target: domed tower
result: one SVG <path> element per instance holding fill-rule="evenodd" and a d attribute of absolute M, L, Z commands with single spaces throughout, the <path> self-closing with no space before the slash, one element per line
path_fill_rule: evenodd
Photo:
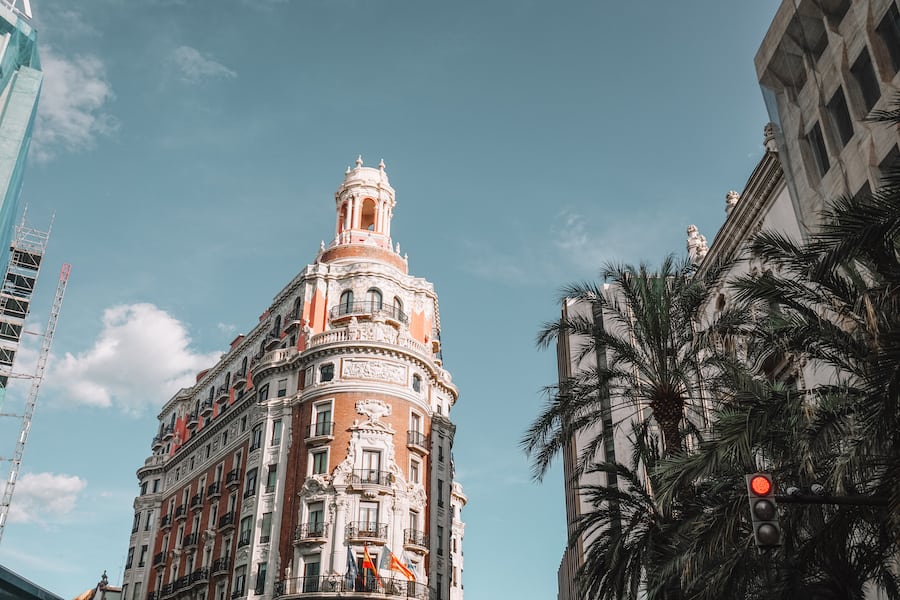
<path fill-rule="evenodd" d="M 448 416 L 459 394 L 441 363 L 439 304 L 432 283 L 408 274 L 407 261 L 391 240 L 391 218 L 396 198 L 383 167 L 364 167 L 361 159 L 347 172 L 335 196 L 336 216 L 335 239 L 280 291 L 249 332 L 236 337 L 218 363 L 198 374 L 195 385 L 181 390 L 162 406 L 152 454 L 138 473 L 141 484 L 123 580 L 133 594 L 153 600 L 188 597 L 316 600 L 336 596 L 461 600 L 462 524 L 458 515 L 466 497 L 453 479 L 452 448 L 455 426 Z"/>
<path fill-rule="evenodd" d="M 451 582 L 450 535 L 453 530 L 451 446 L 454 428 L 447 417 L 459 394 L 440 361 L 440 326 L 437 297 L 431 283 L 408 274 L 407 263 L 391 240 L 391 219 L 396 200 L 382 161 L 377 168 L 364 167 L 360 157 L 335 194 L 336 217 L 335 240 L 322 250 L 302 278 L 303 331 L 297 343 L 299 384 L 291 415 L 292 445 L 289 458 L 284 510 L 281 551 L 285 595 L 342 590 L 419 597 L 449 598 Z"/>

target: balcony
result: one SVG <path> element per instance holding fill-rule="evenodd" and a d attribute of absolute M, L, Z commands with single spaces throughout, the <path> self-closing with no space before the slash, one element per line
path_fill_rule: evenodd
<path fill-rule="evenodd" d="M 171 514 L 167 514 L 162 516 L 160 523 L 161 530 L 162 529 L 170 528 L 173 522 L 173 518 Z"/>
<path fill-rule="evenodd" d="M 308 445 L 323 443 L 328 442 L 333 440 L 334 422 L 330 421 L 324 422 L 317 422 L 310 425 L 309 434 L 304 442 Z"/>
<path fill-rule="evenodd" d="M 268 332 L 264 341 L 265 347 L 267 351 L 272 349 L 277 346 L 280 342 L 280 332 Z"/>
<path fill-rule="evenodd" d="M 369 469 L 353 470 L 351 477 L 351 483 L 354 488 L 377 487 L 390 487 L 394 481 L 394 477 L 392 473 L 385 471 L 381 471 Z"/>
<path fill-rule="evenodd" d="M 208 486 L 207 491 L 207 495 L 210 499 L 212 498 L 221 496 L 221 482 L 216 481 Z"/>
<path fill-rule="evenodd" d="M 199 532 L 192 532 L 192 533 L 185 535 L 182 542 L 182 548 L 186 549 L 191 548 L 197 546 L 199 539 Z"/>
<path fill-rule="evenodd" d="M 238 371 L 240 372 L 235 373 L 233 381 L 233 387 L 238 388 L 242 388 L 246 386 L 247 381 L 247 377 L 246 372 Z"/>
<path fill-rule="evenodd" d="M 352 522 L 347 525 L 347 536 L 351 541 L 365 543 L 384 544 L 386 540 L 388 526 L 386 523 L 364 522 Z"/>
<path fill-rule="evenodd" d="M 152 445 L 152 450 L 155 451 L 161 449 L 163 445 L 163 440 L 162 435 L 158 435 L 153 438 Z"/>
<path fill-rule="evenodd" d="M 203 497 L 201 493 L 197 493 L 191 498 L 190 505 L 191 510 L 198 511 L 203 510 Z"/>
<path fill-rule="evenodd" d="M 167 552 L 163 551 L 156 554 L 153 559 L 152 563 L 154 567 L 161 567 L 165 566 L 166 560 L 166 553 Z"/>
<path fill-rule="evenodd" d="M 314 522 L 310 523 L 305 523 L 301 524 L 296 528 L 294 536 L 294 544 L 317 543 L 324 542 L 327 536 L 327 532 L 328 524 L 324 522 Z"/>
<path fill-rule="evenodd" d="M 242 531 L 239 536 L 237 547 L 240 548 L 246 546 L 250 544 L 252 540 L 252 531 Z"/>
<path fill-rule="evenodd" d="M 428 544 L 429 540 L 427 535 L 423 532 L 415 529 L 405 529 L 403 537 L 404 549 L 410 551 L 420 554 L 424 554 L 428 552 Z"/>
<path fill-rule="evenodd" d="M 177 592 L 190 586 L 190 577 L 188 574 L 177 579 L 172 585 L 172 592 Z"/>
<path fill-rule="evenodd" d="M 160 600 L 161 596 L 159 591 L 149 591 L 147 595 L 146 600 Z"/>
<path fill-rule="evenodd" d="M 197 411 L 193 411 L 188 415 L 187 420 L 187 425 L 189 429 L 196 429 L 199 423 L 199 416 Z"/>
<path fill-rule="evenodd" d="M 399 324 L 408 324 L 408 317 L 403 311 L 396 307 L 391 306 L 387 306 L 380 302 L 366 301 L 359 301 L 350 303 L 343 303 L 331 308 L 329 314 L 331 321 L 336 321 L 353 317 L 371 318 L 382 317 L 388 321 L 392 321 Z"/>
<path fill-rule="evenodd" d="M 224 530 L 234 528 L 235 520 L 235 515 L 232 511 L 220 517 L 218 524 L 219 530 Z"/>
<path fill-rule="evenodd" d="M 200 408 L 200 414 L 204 416 L 208 416 L 208 415 L 212 414 L 214 406 L 214 401 L 207 399 L 202 404 Z"/>
<path fill-rule="evenodd" d="M 350 582 L 344 575 L 326 575 L 317 577 L 301 577 L 277 581 L 274 588 L 274 597 L 305 596 L 305 595 L 320 596 L 324 595 L 340 597 L 346 596 L 359 597 L 356 593 L 373 594 L 378 594 L 378 597 L 393 597 L 420 600 L 430 600 L 431 596 L 429 588 L 421 583 L 408 581 L 404 578 L 396 577 L 387 578 L 382 576 L 379 581 L 370 576 L 360 575 Z"/>
<path fill-rule="evenodd" d="M 227 555 L 214 561 L 211 568 L 211 575 L 223 574 L 227 574 L 230 569 L 231 560 L 230 556 Z"/>
<path fill-rule="evenodd" d="M 245 594 L 243 588 L 239 588 L 232 591 L 231 596 L 232 599 L 242 598 Z"/>
<path fill-rule="evenodd" d="M 292 311 L 285 316 L 284 323 L 284 328 L 285 332 L 289 332 L 294 328 L 300 326 L 302 319 L 302 315 L 300 311 Z"/>
<path fill-rule="evenodd" d="M 416 451 L 423 455 L 428 454 L 428 436 L 418 431 L 409 431 L 407 435 L 407 447 L 412 450 Z"/>
<path fill-rule="evenodd" d="M 187 515 L 187 505 L 183 504 L 177 507 L 174 514 L 174 518 L 177 520 L 182 520 L 186 519 Z"/>
<path fill-rule="evenodd" d="M 162 440 L 167 441 L 171 440 L 174 436 L 174 429 L 172 425 L 166 425 L 163 430 L 162 435 Z"/>
<path fill-rule="evenodd" d="M 241 478 L 240 469 L 233 469 L 227 473 L 225 482 L 227 487 L 231 488 L 239 486 Z"/>
<path fill-rule="evenodd" d="M 291 347 L 289 348 L 278 348 L 267 352 L 262 355 L 253 371 L 254 379 L 262 374 L 265 370 L 285 364 L 298 355 L 298 349 Z"/>
<path fill-rule="evenodd" d="M 190 574 L 190 581 L 191 585 L 200 583 L 204 583 L 208 581 L 210 573 L 210 567 L 203 567 L 196 570 Z"/>

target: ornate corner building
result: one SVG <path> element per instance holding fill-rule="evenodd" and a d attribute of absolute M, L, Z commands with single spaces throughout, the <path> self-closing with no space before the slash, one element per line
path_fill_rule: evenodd
<path fill-rule="evenodd" d="M 432 283 L 409 274 L 406 257 L 392 244 L 390 226 L 396 197 L 381 162 L 378 168 L 364 167 L 360 158 L 337 190 L 335 239 L 277 295 L 251 332 L 237 337 L 218 364 L 198 375 L 195 386 L 181 390 L 163 406 L 151 455 L 137 473 L 139 485 L 123 583 L 125 600 L 276 598 L 313 600 L 332 597 L 462 600 L 462 542 L 464 527 L 459 514 L 467 499 L 454 479 L 452 452 L 455 427 L 448 416 L 459 395 L 442 363 L 438 301 Z"/>

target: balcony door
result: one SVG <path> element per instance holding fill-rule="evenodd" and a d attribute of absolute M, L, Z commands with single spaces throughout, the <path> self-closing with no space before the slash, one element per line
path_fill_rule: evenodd
<path fill-rule="evenodd" d="M 378 533 L 378 518 L 379 506 L 377 502 L 360 502 L 359 516 L 360 522 L 359 530 L 361 534 L 367 537 L 377 537 Z"/>
<path fill-rule="evenodd" d="M 380 483 L 380 478 L 381 452 L 376 450 L 363 450 L 363 480 L 367 483 L 372 483 L 376 484 Z"/>

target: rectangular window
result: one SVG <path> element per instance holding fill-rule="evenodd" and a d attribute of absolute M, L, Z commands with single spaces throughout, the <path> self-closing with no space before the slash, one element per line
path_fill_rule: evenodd
<path fill-rule="evenodd" d="M 895 75 L 900 69 L 900 11 L 895 3 L 891 3 L 890 8 L 876 30 L 886 47 L 890 56 L 892 69 Z"/>
<path fill-rule="evenodd" d="M 147 517 L 145 523 L 144 531 L 149 531 L 151 527 L 154 514 L 154 510 L 150 510 L 149 512 L 148 510 Z"/>
<path fill-rule="evenodd" d="M 334 378 L 334 365 L 331 363 L 320 366 L 320 382 L 331 382 Z"/>
<path fill-rule="evenodd" d="M 272 524 L 272 512 L 268 512 L 263 514 L 261 524 L 260 543 L 267 543 L 270 541 Z"/>
<path fill-rule="evenodd" d="M 444 556 L 444 528 L 441 526 L 437 526 L 437 552 L 439 556 Z"/>
<path fill-rule="evenodd" d="M 264 401 L 268 399 L 269 392 L 269 388 L 268 383 L 259 389 L 258 396 L 258 401 Z"/>
<path fill-rule="evenodd" d="M 308 509 L 308 535 L 311 537 L 319 537 L 323 535 L 324 531 L 324 502 L 314 502 L 309 504 Z"/>
<path fill-rule="evenodd" d="M 277 397 L 281 398 L 287 396 L 287 385 L 288 379 L 282 379 L 277 382 Z"/>
<path fill-rule="evenodd" d="M 254 591 L 256 595 L 260 595 L 264 594 L 265 588 L 266 577 L 267 567 L 267 563 L 263 562 L 264 563 L 258 563 L 257 574 L 256 579 L 256 583 Z"/>
<path fill-rule="evenodd" d="M 328 436 L 332 435 L 332 420 L 331 403 L 329 402 L 315 405 L 314 410 L 315 414 L 314 421 L 315 422 L 313 436 Z"/>
<path fill-rule="evenodd" d="M 258 469 L 254 468 L 247 471 L 246 475 L 245 486 L 245 490 L 244 497 L 254 496 L 256 492 Z"/>
<path fill-rule="evenodd" d="M 251 434 L 251 443 L 249 449 L 251 452 L 261 447 L 263 435 L 262 430 L 262 425 L 257 425 L 253 427 Z"/>
<path fill-rule="evenodd" d="M 138 531 L 141 518 L 141 513 L 139 512 L 134 515 L 134 516 L 132 528 L 131 533 L 135 533 Z"/>
<path fill-rule="evenodd" d="M 275 446 L 280 445 L 281 441 L 283 424 L 281 419 L 273 421 L 273 429 L 271 441 L 270 445 Z"/>
<path fill-rule="evenodd" d="M 844 94 L 842 89 L 839 87 L 828 103 L 827 109 L 831 118 L 834 129 L 837 133 L 842 147 L 846 145 L 852 137 L 854 132 L 852 122 Z"/>
<path fill-rule="evenodd" d="M 153 481 L 152 488 L 152 492 L 155 493 L 159 492 L 160 484 L 160 479 L 154 479 Z"/>
<path fill-rule="evenodd" d="M 444 482 L 442 479 L 438 479 L 438 489 L 437 493 L 438 495 L 437 502 L 439 507 L 444 507 Z"/>
<path fill-rule="evenodd" d="M 240 522 L 238 546 L 242 547 L 250 544 L 252 536 L 252 524 L 253 516 L 247 516 L 242 518 Z"/>
<path fill-rule="evenodd" d="M 146 495 L 147 493 L 148 486 L 147 482 L 143 482 L 140 487 L 140 495 Z"/>
<path fill-rule="evenodd" d="M 829 170 L 830 164 L 827 151 L 821 129 L 817 121 L 807 134 L 807 141 L 817 170 L 817 174 L 821 177 Z"/>
<path fill-rule="evenodd" d="M 312 474 L 327 474 L 328 470 L 328 453 L 327 449 L 315 451 L 311 454 L 312 458 Z"/>
<path fill-rule="evenodd" d="M 143 581 L 138 581 L 134 584 L 132 600 L 146 600 L 142 596 L 142 589 Z M 125 589 L 123 585 L 122 598 L 126 598 L 127 597 Z"/>
<path fill-rule="evenodd" d="M 412 458 L 410 460 L 409 479 L 410 483 L 416 484 L 420 483 L 420 463 L 418 459 Z"/>
<path fill-rule="evenodd" d="M 266 493 L 273 493 L 275 490 L 277 481 L 278 465 L 274 464 L 268 466 L 266 484 Z"/>
<path fill-rule="evenodd" d="M 865 113 L 868 114 L 876 104 L 881 94 L 880 85 L 868 52 L 865 47 L 851 68 L 851 73 L 855 79 L 859 87 L 864 103 Z"/>
<path fill-rule="evenodd" d="M 247 568 L 246 565 L 241 565 L 235 569 L 235 576 L 233 588 L 233 595 L 241 596 L 244 594 L 246 583 L 246 572 Z"/>
<path fill-rule="evenodd" d="M 360 532 L 370 535 L 377 535 L 379 504 L 376 502 L 360 502 L 359 507 Z"/>
<path fill-rule="evenodd" d="M 379 483 L 380 467 L 380 462 L 381 452 L 376 450 L 363 450 L 363 463 L 362 465 L 366 482 L 375 483 Z"/>
<path fill-rule="evenodd" d="M 306 558 L 304 561 L 303 592 L 315 592 L 319 591 L 320 558 L 319 555 L 315 555 Z"/>
<path fill-rule="evenodd" d="M 139 558 L 138 567 L 142 567 L 145 566 L 148 549 L 148 545 L 142 545 Z"/>
<path fill-rule="evenodd" d="M 132 566 L 135 548 L 136 547 L 130 547 L 128 551 L 127 556 L 125 567 L 127 569 L 131 568 Z"/>

